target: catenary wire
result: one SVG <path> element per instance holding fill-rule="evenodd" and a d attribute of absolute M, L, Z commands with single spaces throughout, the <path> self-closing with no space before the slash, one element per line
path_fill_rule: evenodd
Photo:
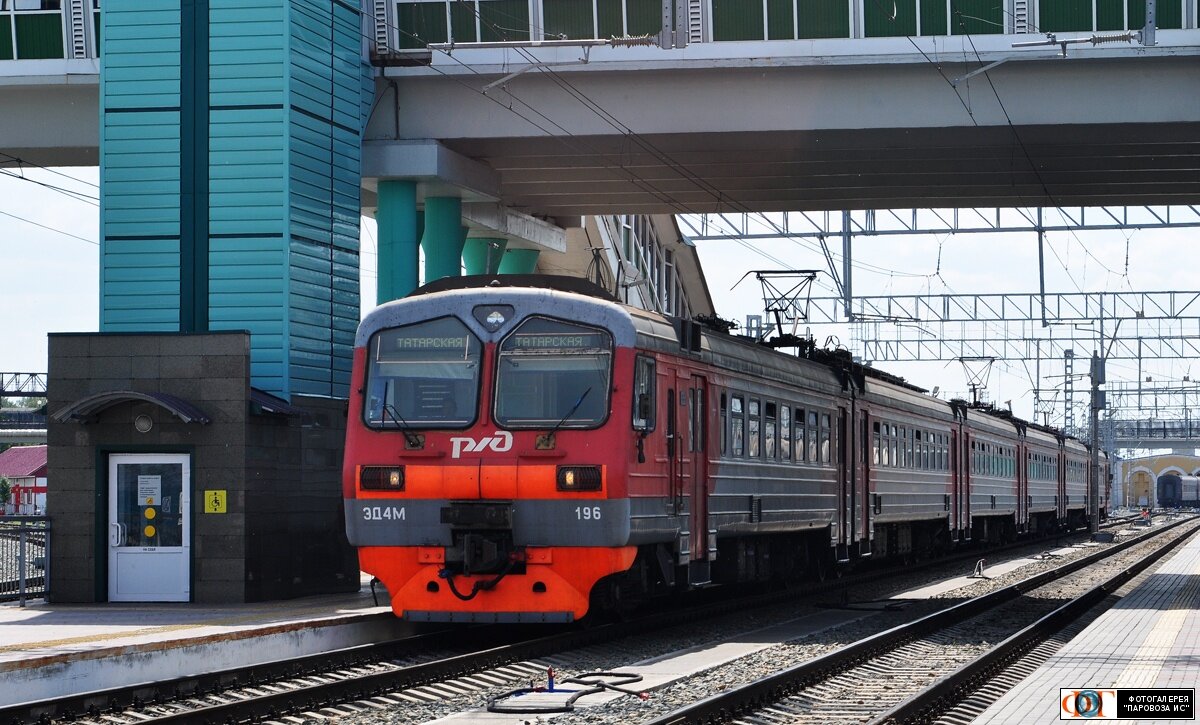
<path fill-rule="evenodd" d="M 0 210 L 0 214 L 44 229 L 94 245 L 99 246 L 99 242 L 70 233 L 8 212 Z"/>

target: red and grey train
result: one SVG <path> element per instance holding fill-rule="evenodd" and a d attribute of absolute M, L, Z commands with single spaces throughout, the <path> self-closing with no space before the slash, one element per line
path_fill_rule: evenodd
<path fill-rule="evenodd" d="M 396 614 L 414 621 L 564 622 L 580 619 L 593 607 L 612 608 L 691 585 L 824 575 L 830 568 L 863 560 L 926 555 L 969 541 L 999 542 L 1025 532 L 1086 525 L 1089 449 L 1057 432 L 962 403 L 941 401 L 895 378 L 818 349 L 796 356 L 696 324 L 619 304 L 597 286 L 560 277 L 446 279 L 371 311 L 357 331 L 344 470 L 345 525 L 363 570 L 383 581 Z"/>

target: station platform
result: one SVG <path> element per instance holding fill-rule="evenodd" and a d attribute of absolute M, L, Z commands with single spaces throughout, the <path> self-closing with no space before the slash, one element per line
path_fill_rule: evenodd
<path fill-rule="evenodd" d="M 137 684 L 170 677 L 183 677 L 398 638 L 416 630 L 413 625 L 396 620 L 387 604 L 387 592 L 377 586 L 381 606 L 376 606 L 366 577 L 359 592 L 247 604 L 211 605 L 176 603 L 70 605 L 50 604 L 35 600 L 22 607 L 14 603 L 0 606 L 0 707 L 51 698 Z"/>
<path fill-rule="evenodd" d="M 1193 536 L 1150 576 L 1099 617 L 1035 671 L 984 712 L 973 723 L 993 725 L 1019 723 L 1042 725 L 1060 722 L 1059 689 L 1166 688 L 1196 688 L 1200 682 L 1200 536 Z M 1140 719 L 1121 722 L 1179 722 L 1175 719 Z"/>

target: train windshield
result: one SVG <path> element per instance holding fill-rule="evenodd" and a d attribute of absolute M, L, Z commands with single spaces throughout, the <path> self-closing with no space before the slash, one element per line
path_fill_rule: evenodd
<path fill-rule="evenodd" d="M 496 379 L 495 416 L 497 424 L 508 427 L 541 428 L 591 428 L 600 425 L 606 418 L 609 399 L 612 351 L 612 337 L 604 330 L 533 316 L 525 321 L 500 344 Z"/>
<path fill-rule="evenodd" d="M 375 428 L 427 428 L 440 427 L 463 428 L 473 423 L 477 415 L 482 345 L 461 321 L 450 316 L 412 325 L 382 330 L 374 335 L 369 343 L 364 419 L 368 426 Z"/>

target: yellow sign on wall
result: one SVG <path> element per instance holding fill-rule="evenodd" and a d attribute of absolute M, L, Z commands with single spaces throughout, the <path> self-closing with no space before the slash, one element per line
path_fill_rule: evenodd
<path fill-rule="evenodd" d="M 222 514 L 227 512 L 226 503 L 226 490 L 208 490 L 204 492 L 204 513 L 217 513 Z"/>

